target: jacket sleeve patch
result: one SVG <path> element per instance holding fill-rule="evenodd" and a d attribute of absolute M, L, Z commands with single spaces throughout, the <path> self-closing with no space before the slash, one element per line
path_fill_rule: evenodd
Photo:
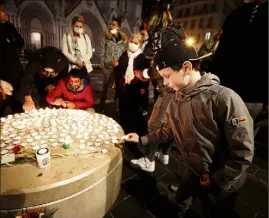
<path fill-rule="evenodd" d="M 245 124 L 247 121 L 247 120 L 245 116 L 241 116 L 237 118 L 233 118 L 232 120 L 232 124 L 233 126 L 237 126 Z"/>

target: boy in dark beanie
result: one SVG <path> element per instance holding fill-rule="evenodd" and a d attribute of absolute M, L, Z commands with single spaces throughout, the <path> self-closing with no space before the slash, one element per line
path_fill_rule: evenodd
<path fill-rule="evenodd" d="M 158 130 L 152 132 L 145 136 L 140 137 L 135 133 L 127 134 L 126 140 L 132 142 L 139 143 L 145 146 L 167 141 L 175 139 L 180 152 L 187 167 L 185 169 L 175 196 L 171 193 L 166 192 L 166 187 L 162 184 L 157 185 L 157 189 L 168 198 L 169 202 L 174 204 L 177 210 L 179 217 L 183 217 L 191 204 L 193 197 L 198 195 L 199 191 L 203 188 L 212 193 L 216 204 L 210 211 L 215 218 L 216 216 L 215 212 L 220 213 L 217 217 L 233 217 L 233 204 L 230 199 L 243 186 L 246 176 L 246 170 L 252 161 L 254 150 L 253 121 L 242 99 L 232 90 L 220 85 L 218 77 L 212 74 L 199 72 L 199 58 L 188 47 L 184 42 L 172 42 L 165 46 L 156 55 L 155 60 L 156 68 L 164 80 L 164 84 L 174 89 L 176 92 L 167 109 L 167 120 L 164 126 Z M 144 170 L 155 167 L 155 162 L 145 157 L 136 160 L 131 160 L 133 166 Z"/>

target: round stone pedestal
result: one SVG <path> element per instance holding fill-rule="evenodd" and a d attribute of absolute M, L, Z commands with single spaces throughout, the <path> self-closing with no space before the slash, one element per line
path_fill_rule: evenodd
<path fill-rule="evenodd" d="M 0 200 L 0 218 L 9 218 L 8 211 L 16 215 L 23 207 L 29 211 L 37 211 L 45 209 L 50 210 L 54 208 L 59 210 L 55 213 L 55 218 L 102 218 L 112 206 L 117 197 L 120 190 L 122 167 L 122 152 L 118 147 L 110 146 L 107 154 L 97 153 L 99 154 L 88 154 L 77 156 L 72 156 L 53 158 L 49 167 L 45 169 L 38 168 L 36 162 L 17 165 L 9 167 L 1 167 L 0 177 L 1 181 L 0 188 L 1 193 Z"/>

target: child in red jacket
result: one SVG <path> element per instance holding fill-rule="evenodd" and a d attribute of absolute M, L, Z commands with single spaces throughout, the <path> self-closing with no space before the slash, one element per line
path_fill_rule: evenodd
<path fill-rule="evenodd" d="M 84 79 L 84 75 L 82 71 L 78 69 L 72 69 L 69 73 L 68 77 L 59 81 L 55 89 L 49 94 L 47 96 L 46 100 L 48 104 L 70 109 L 83 109 L 85 110 L 93 107 L 95 103 L 91 84 L 86 80 Z"/>

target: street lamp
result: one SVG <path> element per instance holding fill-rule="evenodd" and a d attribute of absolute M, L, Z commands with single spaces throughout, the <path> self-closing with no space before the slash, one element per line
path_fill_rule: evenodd
<path fill-rule="evenodd" d="M 192 38 L 187 38 L 186 40 L 186 44 L 190 46 L 194 46 L 193 45 L 195 42 L 196 41 Z"/>

